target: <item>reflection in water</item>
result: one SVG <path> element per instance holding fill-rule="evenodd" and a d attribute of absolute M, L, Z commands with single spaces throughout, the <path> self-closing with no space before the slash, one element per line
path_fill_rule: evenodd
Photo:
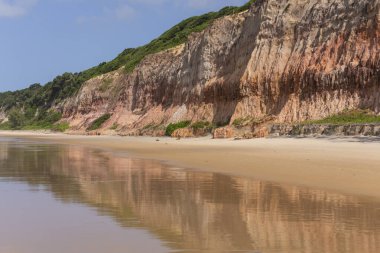
<path fill-rule="evenodd" d="M 153 161 L 132 159 L 106 152 L 81 147 L 39 144 L 2 140 L 0 144 L 0 182 L 24 182 L 34 187 L 43 186 L 58 199 L 66 203 L 81 203 L 96 209 L 100 215 L 110 216 L 126 229 L 131 228 L 143 228 L 168 245 L 173 251 L 188 252 L 228 252 L 232 251 L 272 253 L 277 252 L 322 252 L 327 253 L 348 252 L 373 253 L 380 252 L 380 202 L 369 199 L 292 186 L 287 186 L 254 180 L 209 173 L 203 173 L 171 168 Z"/>

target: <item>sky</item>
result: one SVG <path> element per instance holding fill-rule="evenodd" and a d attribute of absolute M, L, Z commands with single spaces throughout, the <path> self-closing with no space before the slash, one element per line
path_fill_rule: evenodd
<path fill-rule="evenodd" d="M 186 18 L 222 8 L 229 5 L 238 6 L 242 5 L 249 0 L 0 0 L 0 91 L 15 90 L 37 83 L 45 84 L 56 76 L 65 72 L 78 72 L 114 58 L 125 49 L 143 45 L 155 38 L 174 25 Z"/>

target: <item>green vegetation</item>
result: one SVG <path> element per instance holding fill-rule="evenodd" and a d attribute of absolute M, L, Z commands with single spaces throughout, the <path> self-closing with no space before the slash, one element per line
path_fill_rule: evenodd
<path fill-rule="evenodd" d="M 9 122 L 3 122 L 5 123 L 1 123 L 0 126 L 0 130 L 12 130 L 11 126 L 10 126 Z"/>
<path fill-rule="evenodd" d="M 144 46 L 133 49 L 127 49 L 114 60 L 102 66 L 107 69 L 114 68 L 116 69 L 124 65 L 127 72 L 131 72 L 146 56 L 152 54 L 172 48 L 186 42 L 188 37 L 191 33 L 200 32 L 207 28 L 213 21 L 221 17 L 248 10 L 250 6 L 254 1 L 252 0 L 248 2 L 248 3 L 241 7 L 226 7 L 217 12 L 212 12 L 199 16 L 192 17 L 181 22 L 167 31 L 158 38 L 152 41 L 148 44 Z"/>
<path fill-rule="evenodd" d="M 321 120 L 309 121 L 303 122 L 303 124 L 334 124 L 338 125 L 351 124 L 374 123 L 380 123 L 380 116 L 377 115 L 373 112 L 369 110 L 351 110 L 349 111 L 345 111 L 339 114 L 331 116 Z"/>
<path fill-rule="evenodd" d="M 2 124 L 0 127 L 15 129 L 22 129 L 28 126 L 32 128 L 42 127 L 43 129 L 52 127 L 52 122 L 47 123 L 42 120 L 32 120 L 29 114 L 29 110 L 40 111 L 46 111 L 63 101 L 63 100 L 76 94 L 84 82 L 92 78 L 118 69 L 124 66 L 126 71 L 130 72 L 148 55 L 172 48 L 186 42 L 188 37 L 192 33 L 202 31 L 218 18 L 247 10 L 254 0 L 252 0 L 241 7 L 226 7 L 217 12 L 212 12 L 199 16 L 192 17 L 183 21 L 170 29 L 159 37 L 146 45 L 137 48 L 125 50 L 113 60 L 108 62 L 104 62 L 94 67 L 79 73 L 65 73 L 55 78 L 50 82 L 43 86 L 39 84 L 34 84 L 25 89 L 13 92 L 8 92 L 0 93 L 0 110 L 10 113 L 13 109 L 15 110 L 11 116 L 12 120 L 9 124 Z M 102 92 L 106 91 L 112 82 L 112 79 L 104 81 L 100 88 Z M 42 115 L 38 113 L 35 115 Z"/>
<path fill-rule="evenodd" d="M 232 125 L 237 128 L 241 128 L 257 122 L 259 121 L 254 121 L 256 120 L 251 117 L 245 117 L 243 118 L 238 118 L 233 121 Z"/>
<path fill-rule="evenodd" d="M 91 131 L 99 129 L 104 123 L 110 119 L 112 115 L 107 113 L 108 114 L 105 114 L 100 117 L 94 121 L 92 123 L 87 129 L 87 131 Z"/>
<path fill-rule="evenodd" d="M 28 88 L 20 90 L 13 92 L 8 92 L 0 93 L 0 106 L 3 110 L 8 111 L 13 108 L 16 107 L 20 107 L 25 104 L 30 105 L 36 103 L 34 99 L 38 94 L 41 91 L 42 87 L 40 84 L 33 84 Z"/>
<path fill-rule="evenodd" d="M 164 125 L 161 123 L 156 123 L 152 122 L 152 123 L 146 125 L 141 129 L 139 129 L 143 132 L 154 131 L 159 131 L 164 130 L 165 132 L 166 128 L 165 125 Z"/>
<path fill-rule="evenodd" d="M 9 125 L 11 129 L 21 129 L 26 123 L 26 118 L 24 114 L 20 111 L 14 109 L 14 110 L 11 111 L 8 116 L 9 120 Z"/>
<path fill-rule="evenodd" d="M 57 122 L 61 120 L 62 116 L 60 113 L 52 110 L 44 110 L 40 109 L 30 108 L 24 111 L 14 108 L 8 113 L 8 122 L 0 124 L 0 129 L 5 130 L 33 130 L 44 129 L 49 130 L 59 129 L 59 131 L 63 131 L 68 129 L 68 124 L 64 125 L 63 123 L 57 124 Z"/>
<path fill-rule="evenodd" d="M 61 122 L 63 123 L 54 124 L 51 129 L 52 131 L 59 132 L 64 132 L 70 128 L 68 127 L 70 127 L 68 122 Z"/>
<path fill-rule="evenodd" d="M 66 73 L 62 75 L 57 77 L 52 81 L 43 86 L 39 84 L 33 84 L 28 88 L 14 92 L 10 92 L 0 93 L 0 108 L 6 111 L 10 111 L 13 107 L 19 110 L 23 107 L 26 111 L 30 108 L 50 108 L 52 105 L 57 104 L 66 98 L 72 96 L 80 87 L 82 83 L 82 80 L 78 74 Z"/>
<path fill-rule="evenodd" d="M 232 124 L 233 126 L 237 127 L 241 127 L 245 121 L 245 119 L 243 118 L 238 118 L 234 120 Z"/>
<path fill-rule="evenodd" d="M 116 122 L 111 126 L 110 130 L 117 130 L 117 129 L 119 126 Z"/>
<path fill-rule="evenodd" d="M 211 123 L 206 121 L 199 121 L 194 123 L 191 126 L 191 127 L 194 131 L 199 130 L 203 130 L 210 131 L 214 128 L 216 127 Z"/>
<path fill-rule="evenodd" d="M 156 130 L 161 128 L 165 129 L 164 125 L 160 124 L 151 123 L 147 125 L 146 125 L 141 129 L 144 130 Z"/>
<path fill-rule="evenodd" d="M 175 130 L 185 128 L 189 126 L 190 126 L 191 122 L 192 121 L 183 121 L 176 123 L 172 123 L 167 126 L 165 134 L 167 136 L 171 136 L 174 132 Z"/>

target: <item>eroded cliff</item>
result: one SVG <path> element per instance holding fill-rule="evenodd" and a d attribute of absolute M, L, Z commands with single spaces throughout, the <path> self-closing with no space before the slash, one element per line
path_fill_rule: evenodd
<path fill-rule="evenodd" d="M 317 0 L 257 0 L 248 11 L 218 19 L 203 32 L 192 34 L 187 43 L 175 48 L 146 57 L 131 73 L 127 73 L 123 68 L 87 81 L 76 96 L 69 99 L 60 105 L 65 120 L 69 122 L 73 131 L 83 131 L 97 118 L 107 113 L 112 114 L 112 118 L 103 124 L 100 132 L 104 133 L 112 129 L 122 134 L 134 134 L 139 130 L 184 120 L 212 122 L 217 125 L 231 123 L 237 118 L 248 117 L 255 119 L 262 119 L 268 117 L 275 122 L 292 122 L 322 118 L 348 109 L 365 108 L 380 113 L 380 0 Z"/>

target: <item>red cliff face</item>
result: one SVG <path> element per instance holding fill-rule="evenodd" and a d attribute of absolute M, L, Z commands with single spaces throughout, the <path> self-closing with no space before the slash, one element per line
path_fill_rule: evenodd
<path fill-rule="evenodd" d="M 115 123 L 119 132 L 130 133 L 150 125 L 162 125 L 183 120 L 197 121 L 201 120 L 217 123 L 231 123 L 235 119 L 245 117 L 260 119 L 270 116 L 277 122 L 292 122 L 322 118 L 342 111 L 346 109 L 367 108 L 380 113 L 380 0 L 258 0 L 249 11 L 219 19 L 203 32 L 192 35 L 187 43 L 176 48 L 146 57 L 132 73 L 128 74 L 123 69 L 89 80 L 82 88 L 77 96 L 66 101 L 63 106 L 64 116 L 70 122 L 74 130 L 83 130 L 95 119 L 106 113 L 112 113 L 112 117 L 103 127 L 103 132 Z"/>

